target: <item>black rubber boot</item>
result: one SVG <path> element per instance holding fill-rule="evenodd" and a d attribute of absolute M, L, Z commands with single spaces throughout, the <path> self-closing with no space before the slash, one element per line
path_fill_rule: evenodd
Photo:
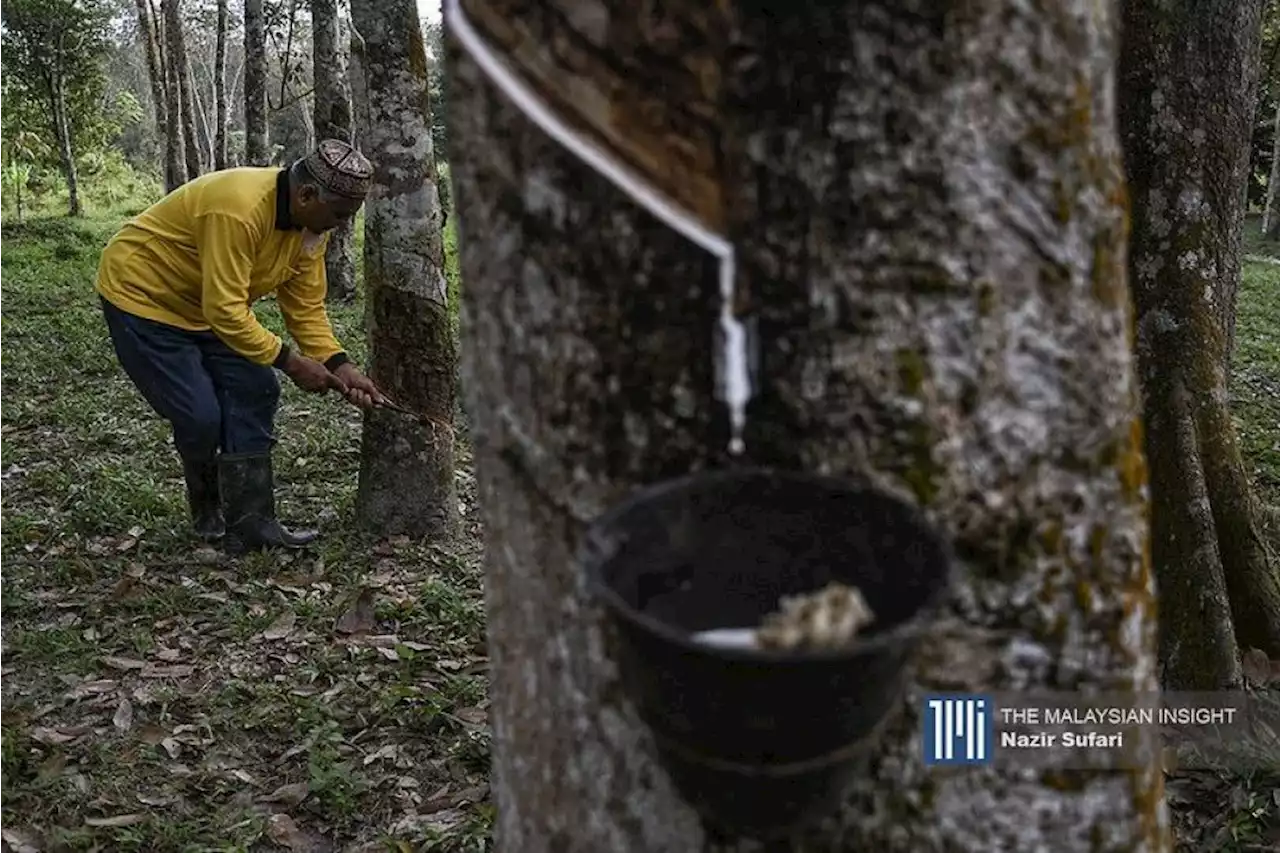
<path fill-rule="evenodd" d="M 225 549 L 234 553 L 271 548 L 298 548 L 306 546 L 318 538 L 318 531 L 310 530 L 290 531 L 279 523 L 276 517 L 273 472 L 270 452 L 257 454 L 223 454 L 220 458 L 220 478 L 226 526 Z"/>
<path fill-rule="evenodd" d="M 183 458 L 183 468 L 187 495 L 194 531 L 200 539 L 206 542 L 215 542 L 224 535 L 225 528 L 220 499 L 218 464 L 216 458 L 200 461 Z"/>

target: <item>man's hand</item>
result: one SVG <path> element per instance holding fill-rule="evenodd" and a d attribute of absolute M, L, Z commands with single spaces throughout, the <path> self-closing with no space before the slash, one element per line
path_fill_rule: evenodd
<path fill-rule="evenodd" d="M 346 387 L 344 394 L 348 401 L 363 408 L 372 408 L 385 402 L 386 399 L 376 385 L 351 362 L 344 362 L 335 369 L 334 374 Z"/>
<path fill-rule="evenodd" d="M 345 396 L 349 393 L 347 386 L 339 376 L 327 370 L 321 363 L 291 351 L 285 364 L 283 370 L 298 387 L 311 393 L 325 393 L 330 389 L 337 390 Z"/>

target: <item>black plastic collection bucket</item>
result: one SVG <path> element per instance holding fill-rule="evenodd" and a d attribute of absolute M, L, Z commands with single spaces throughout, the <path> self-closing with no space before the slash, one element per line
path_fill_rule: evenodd
<path fill-rule="evenodd" d="M 617 625 L 617 656 L 623 685 L 654 736 L 661 759 L 686 799 L 718 830 L 759 835 L 785 831 L 820 815 L 835 805 L 876 740 L 875 732 L 899 705 L 908 659 L 950 586 L 950 546 L 913 506 L 870 487 L 809 474 L 746 469 L 689 476 L 643 489 L 590 525 L 582 558 L 589 582 Z M 757 627 L 785 596 L 816 591 L 835 581 L 859 588 L 876 618 L 849 646 L 831 650 L 766 651 L 708 646 L 692 638 L 702 630 Z"/>

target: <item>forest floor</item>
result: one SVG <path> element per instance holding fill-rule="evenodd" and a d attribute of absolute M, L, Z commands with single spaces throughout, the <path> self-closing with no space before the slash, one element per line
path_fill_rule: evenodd
<path fill-rule="evenodd" d="M 480 531 L 468 456 L 459 459 L 458 481 L 464 512 L 463 534 L 453 542 L 372 539 L 350 526 L 359 458 L 360 414 L 336 399 L 307 396 L 285 382 L 276 461 L 282 517 L 320 520 L 325 536 L 309 555 L 228 559 L 189 541 L 180 470 L 164 424 L 152 415 L 115 363 L 92 288 L 98 253 L 122 217 L 105 215 L 76 222 L 52 218 L 4 228 L 3 263 L 3 685 L 3 835 L 10 850 L 131 851 L 298 850 L 302 851 L 485 851 L 493 815 L 486 778 L 489 759 Z M 1242 285 L 1233 398 L 1251 473 L 1268 503 L 1280 506 L 1280 265 L 1250 262 Z M 1267 778 L 1199 774 L 1175 780 L 1170 797 L 1185 850 L 1255 851 L 1280 823 L 1280 805 Z M 360 358 L 364 338 L 362 305 L 332 310 L 339 336 Z M 1254 238 L 1247 251 L 1280 257 L 1280 247 Z M 259 312 L 269 327 L 282 328 L 273 304 Z"/>
<path fill-rule="evenodd" d="M 479 851 L 486 848 L 492 814 L 486 780 L 489 754 L 480 539 L 467 456 L 459 460 L 458 485 L 464 508 L 464 535 L 452 543 L 370 539 L 350 526 L 359 459 L 361 413 L 334 396 L 307 396 L 285 381 L 275 457 L 281 517 L 322 522 L 322 543 L 308 555 L 228 559 L 194 548 L 188 534 L 180 468 L 165 425 L 150 411 L 115 363 L 92 286 L 99 251 L 121 220 L 118 215 L 75 223 L 53 218 L 3 229 L 3 827 L 12 848 L 27 839 L 38 849 L 160 853 L 203 850 Z M 362 361 L 364 309 L 359 304 L 330 311 L 340 337 Z M 278 332 L 282 327 L 273 303 L 259 313 Z"/>

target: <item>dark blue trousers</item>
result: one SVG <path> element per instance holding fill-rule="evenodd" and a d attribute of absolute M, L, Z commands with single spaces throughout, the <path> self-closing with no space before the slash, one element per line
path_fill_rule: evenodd
<path fill-rule="evenodd" d="M 183 457 L 197 462 L 212 459 L 220 448 L 225 453 L 256 453 L 269 451 L 274 442 L 273 427 L 281 389 L 272 367 L 255 364 L 227 347 L 212 331 L 189 331 L 129 314 L 103 299 L 103 310 L 114 348 L 122 367 L 157 414 L 171 422 L 175 445 Z"/>

